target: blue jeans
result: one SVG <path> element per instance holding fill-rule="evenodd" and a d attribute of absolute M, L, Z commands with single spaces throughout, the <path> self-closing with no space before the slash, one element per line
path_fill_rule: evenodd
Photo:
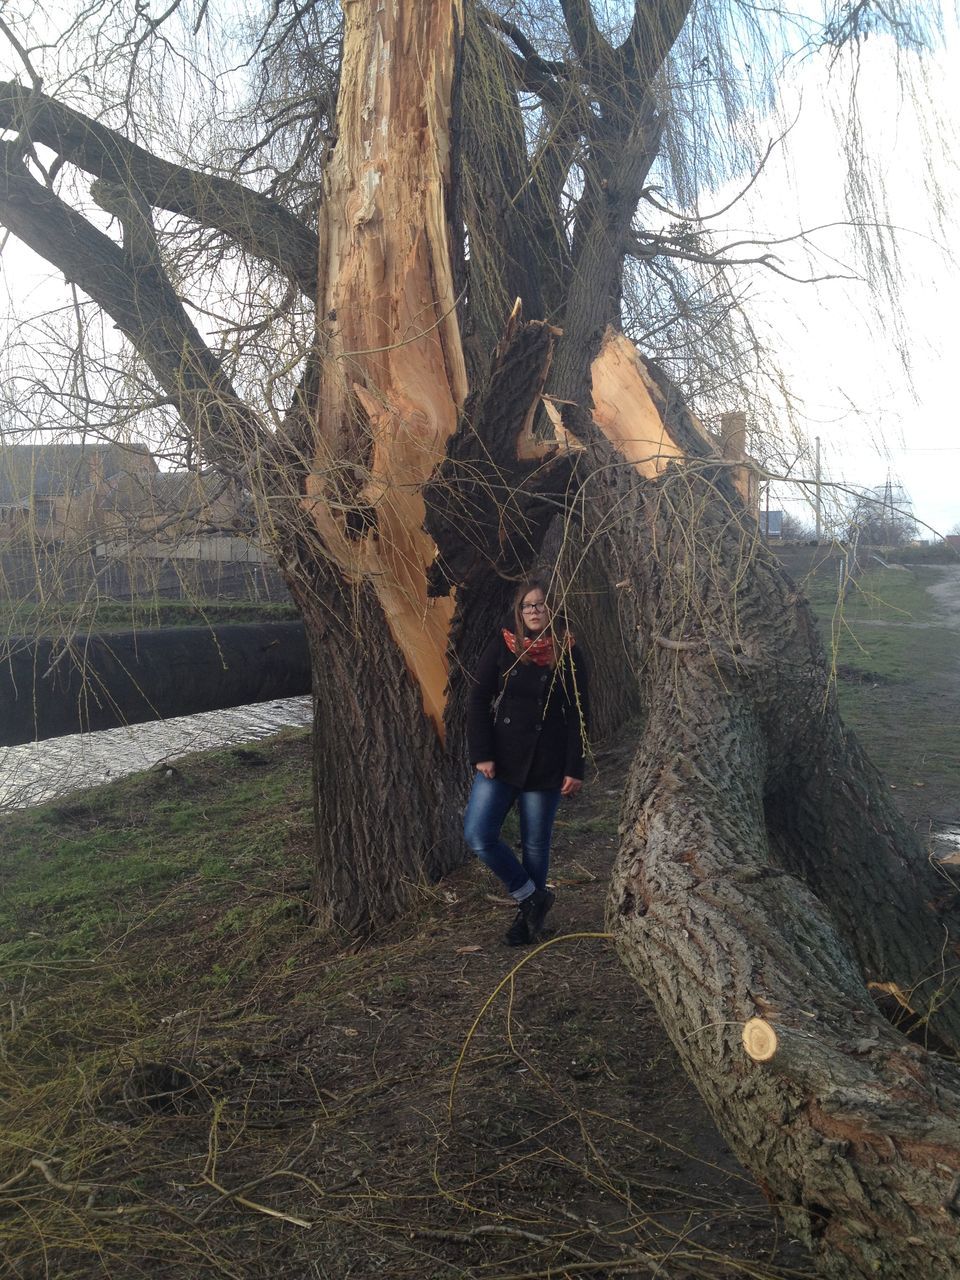
<path fill-rule="evenodd" d="M 464 834 L 466 841 L 476 855 L 503 883 L 512 896 L 519 901 L 545 886 L 548 872 L 552 829 L 560 798 L 560 790 L 525 791 L 496 779 L 488 779 L 477 771 L 464 818 Z M 522 862 L 500 836 L 504 820 L 516 801 L 520 820 Z"/>

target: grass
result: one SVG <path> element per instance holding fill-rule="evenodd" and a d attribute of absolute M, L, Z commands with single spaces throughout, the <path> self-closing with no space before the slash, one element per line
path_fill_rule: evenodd
<path fill-rule="evenodd" d="M 41 605 L 24 602 L 0 601 L 0 630 L 11 634 L 53 635 L 148 629 L 158 627 L 209 625 L 236 623 L 296 620 L 299 616 L 293 603 L 259 603 L 248 601 L 170 601 L 157 599 L 152 601 L 121 601 L 105 600 L 79 605 L 67 603 Z"/>
<path fill-rule="evenodd" d="M 819 619 L 824 642 L 838 676 L 838 696 L 843 717 L 868 744 L 870 754 L 896 791 L 923 790 L 925 795 L 905 804 L 908 816 L 941 822 L 957 816 L 957 780 L 960 775 L 960 719 L 944 712 L 960 691 L 960 638 L 957 627 L 926 588 L 939 581 L 944 570 L 923 566 L 904 568 L 874 566 L 867 570 L 844 602 L 838 605 L 836 583 L 831 577 L 814 578 L 805 585 Z"/>
<path fill-rule="evenodd" d="M 57 960 L 84 953 L 96 942 L 109 947 L 111 938 L 124 930 L 145 902 L 189 884 L 203 884 L 211 909 L 234 895 L 237 881 L 257 867 L 260 873 L 284 871 L 284 831 L 302 830 L 309 809 L 302 775 L 274 765 L 262 767 L 260 752 L 240 750 L 210 754 L 172 770 L 165 768 L 76 795 L 67 801 L 9 813 L 3 823 L 5 855 L 0 868 L 0 952 L 0 963 L 35 955 Z M 178 909 L 172 899 L 156 908 L 152 928 L 169 928 Z M 253 763 L 237 769 L 245 758 Z"/>
<path fill-rule="evenodd" d="M 725 1150 L 648 1008 L 604 940 L 562 938 L 515 973 L 496 940 L 510 916 L 475 865 L 421 894 L 409 918 L 363 945 L 346 947 L 310 923 L 304 907 L 310 871 L 309 759 L 305 733 L 292 730 L 254 748 L 207 753 L 0 820 L 0 1254 L 13 1277 L 197 1279 L 258 1276 L 414 1280 L 579 1274 L 591 1260 L 610 1273 L 677 1275 L 775 1277 L 806 1274 L 806 1255 L 780 1238 L 768 1209 Z M 956 677 L 956 636 L 925 591 L 923 576 L 876 569 L 842 611 L 836 647 L 842 708 L 914 813 L 955 802 L 960 730 L 942 711 L 945 682 Z M 600 778 L 557 817 L 561 930 L 598 934 L 626 757 L 599 756 Z M 472 1035 L 457 1080 L 453 1124 L 446 1117 L 451 1078 L 477 1013 L 504 978 L 508 980 Z M 835 592 L 813 580 L 825 638 L 833 636 Z"/>

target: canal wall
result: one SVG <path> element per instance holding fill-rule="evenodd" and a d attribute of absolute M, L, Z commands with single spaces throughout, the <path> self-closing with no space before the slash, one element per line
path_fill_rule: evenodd
<path fill-rule="evenodd" d="M 68 640 L 55 637 L 4 637 L 0 642 L 0 747 L 65 735 L 98 730 L 307 694 L 311 688 L 309 655 L 302 622 L 170 628 L 78 636 Z"/>

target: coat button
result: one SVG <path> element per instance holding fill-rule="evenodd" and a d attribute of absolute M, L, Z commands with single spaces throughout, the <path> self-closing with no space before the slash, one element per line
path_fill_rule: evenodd
<path fill-rule="evenodd" d="M 535 731 L 539 733 L 541 730 L 542 726 L 538 723 L 535 727 Z"/>
<path fill-rule="evenodd" d="M 503 723 L 508 726 L 511 722 L 509 717 L 504 717 Z"/>

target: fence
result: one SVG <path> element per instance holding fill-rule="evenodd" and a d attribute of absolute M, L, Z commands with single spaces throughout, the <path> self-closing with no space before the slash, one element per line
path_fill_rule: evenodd
<path fill-rule="evenodd" d="M 226 599 L 287 603 L 290 597 L 276 568 L 261 557 L 239 559 L 239 549 L 220 548 L 220 558 L 178 557 L 168 553 L 145 556 L 139 546 L 123 555 L 98 555 L 62 548 L 30 547 L 0 550 L 0 598 L 37 603 L 53 599 L 63 604 L 102 597 L 118 600 L 143 599 Z M 200 541 L 241 542 L 236 539 L 212 539 Z"/>

